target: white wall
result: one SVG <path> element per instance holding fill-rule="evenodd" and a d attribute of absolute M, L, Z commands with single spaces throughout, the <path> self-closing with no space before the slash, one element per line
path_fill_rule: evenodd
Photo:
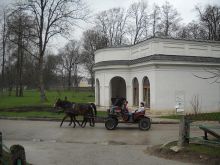
<path fill-rule="evenodd" d="M 153 67 L 147 67 L 132 69 L 130 73 L 123 69 L 115 70 L 105 70 L 96 72 L 96 77 L 100 82 L 100 105 L 107 107 L 111 105 L 111 90 L 109 85 L 112 78 L 118 76 L 124 78 L 126 82 L 126 89 L 127 99 L 129 103 L 129 107 L 133 105 L 133 97 L 132 80 L 137 77 L 139 84 L 139 102 L 143 101 L 143 89 L 142 82 L 144 77 L 147 76 L 150 82 L 150 110 L 157 112 L 174 112 L 176 103 L 176 95 L 180 92 L 184 94 L 184 108 L 186 112 L 193 112 L 191 104 L 192 98 L 198 94 L 201 108 L 200 112 L 212 112 L 220 110 L 220 84 L 215 83 L 211 85 L 210 80 L 206 80 L 195 77 L 194 75 L 202 76 L 203 77 L 208 77 L 207 72 L 203 70 L 203 68 L 188 67 L 168 66 L 157 66 L 157 68 Z"/>
<path fill-rule="evenodd" d="M 109 49 L 103 49 L 96 51 L 95 56 L 95 63 L 103 61 L 116 60 L 126 60 L 130 58 L 130 49 L 128 48 L 111 48 Z"/>
<path fill-rule="evenodd" d="M 200 100 L 201 112 L 208 112 L 219 111 L 220 109 L 219 104 L 220 106 L 220 84 L 215 83 L 211 85 L 210 80 L 206 80 L 195 77 L 194 75 L 202 76 L 203 77 L 207 77 L 207 72 L 200 68 L 200 69 L 192 67 L 191 68 L 187 67 L 177 67 L 173 68 L 158 68 L 155 73 L 155 82 L 156 86 L 155 95 L 156 96 L 154 110 L 159 111 L 170 111 L 175 110 L 175 106 L 176 102 L 175 99 L 176 95 L 180 92 L 184 94 L 185 98 L 184 104 L 184 108 L 186 112 L 193 112 L 191 104 L 192 98 L 196 95 L 198 95 Z"/>

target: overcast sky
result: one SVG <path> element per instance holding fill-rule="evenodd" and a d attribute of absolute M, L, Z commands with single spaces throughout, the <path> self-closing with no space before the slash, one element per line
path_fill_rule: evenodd
<path fill-rule="evenodd" d="M 166 1 L 170 2 L 177 10 L 180 14 L 182 18 L 182 23 L 187 23 L 193 20 L 193 19 L 197 19 L 197 14 L 194 10 L 196 4 L 197 5 L 204 6 L 208 4 L 220 6 L 220 0 L 147 0 L 142 0 L 148 2 L 148 5 L 151 6 L 155 3 L 159 5 L 160 7 Z M 89 6 L 91 11 L 92 11 L 92 14 L 115 7 L 122 7 L 126 9 L 134 2 L 138 2 L 140 0 L 85 0 Z M 87 29 L 93 25 L 91 24 L 82 24 L 80 29 L 75 29 L 75 31 L 72 36 L 74 38 L 80 39 L 82 31 Z M 57 38 L 53 40 L 53 44 L 51 44 L 51 47 L 55 47 L 58 48 L 63 45 L 65 41 L 60 39 L 58 40 Z M 0 6 L 3 7 L 4 5 L 14 1 L 15 0 L 0 0 Z"/>
<path fill-rule="evenodd" d="M 199 5 L 203 6 L 209 4 L 213 5 L 216 4 L 216 5 L 220 5 L 220 0 L 142 0 L 146 2 L 147 2 L 149 6 L 153 6 L 151 5 L 155 3 L 158 4 L 160 7 L 166 1 L 170 2 L 178 11 L 181 15 L 185 23 L 186 22 L 190 22 L 194 17 L 195 19 L 196 14 L 193 12 L 194 10 L 195 5 Z M 93 11 L 97 12 L 115 7 L 122 7 L 127 9 L 133 2 L 137 2 L 140 0 L 85 0 L 89 3 L 88 4 Z"/>

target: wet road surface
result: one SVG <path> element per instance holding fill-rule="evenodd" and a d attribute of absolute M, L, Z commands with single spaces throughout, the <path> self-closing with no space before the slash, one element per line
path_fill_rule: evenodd
<path fill-rule="evenodd" d="M 84 129 L 78 126 L 75 128 L 68 126 L 68 123 L 64 123 L 62 128 L 59 127 L 59 122 L 37 121 L 6 120 L 0 120 L 0 130 L 3 134 L 3 140 L 6 145 L 9 146 L 13 144 L 20 144 L 25 147 L 26 155 L 28 161 L 34 164 L 57 165 L 82 165 L 87 164 L 96 165 L 103 164 L 107 165 L 114 164 L 119 165 L 127 164 L 125 165 L 134 164 L 154 164 L 158 165 L 175 164 L 179 165 L 184 164 L 176 161 L 167 160 L 147 155 L 144 151 L 149 146 L 161 144 L 170 141 L 178 139 L 178 124 L 153 124 L 149 131 L 140 131 L 137 125 L 127 124 L 120 124 L 118 129 L 111 131 L 106 130 L 103 123 L 97 123 L 94 128 L 87 126 Z M 193 135 L 200 135 L 203 133 L 199 130 L 194 130 Z"/>

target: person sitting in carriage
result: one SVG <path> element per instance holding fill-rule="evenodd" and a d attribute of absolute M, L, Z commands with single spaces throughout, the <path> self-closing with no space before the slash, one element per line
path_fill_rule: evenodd
<path fill-rule="evenodd" d="M 145 110 L 144 103 L 142 101 L 140 104 L 140 107 L 136 110 L 131 113 L 137 113 L 146 111 Z"/>
<path fill-rule="evenodd" d="M 141 101 L 140 106 L 137 110 L 130 112 L 128 112 L 129 116 L 129 121 L 132 121 L 134 119 L 134 115 L 138 113 L 146 111 L 145 110 L 144 103 L 142 102 Z"/>
<path fill-rule="evenodd" d="M 128 106 L 128 101 L 126 100 L 124 100 L 124 102 L 122 106 L 122 112 L 125 113 L 129 113 Z"/>

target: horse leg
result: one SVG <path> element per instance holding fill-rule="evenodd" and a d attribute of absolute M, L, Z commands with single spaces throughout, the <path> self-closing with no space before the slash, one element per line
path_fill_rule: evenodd
<path fill-rule="evenodd" d="M 71 114 L 70 118 L 70 122 L 69 125 L 70 127 L 73 121 L 73 116 Z"/>
<path fill-rule="evenodd" d="M 81 122 L 81 126 L 83 129 L 86 125 L 86 121 L 87 122 L 85 117 L 84 116 L 82 123 Z"/>
<path fill-rule="evenodd" d="M 64 121 L 68 116 L 67 113 L 62 120 L 61 125 L 60 123 L 60 127 L 61 127 Z"/>
<path fill-rule="evenodd" d="M 92 127 L 96 126 L 95 125 L 95 120 L 93 116 L 92 121 L 93 126 Z"/>
<path fill-rule="evenodd" d="M 90 118 L 90 126 L 93 127 L 95 126 L 94 118 L 92 118 L 94 117 Z"/>
<path fill-rule="evenodd" d="M 77 119 L 76 119 L 74 115 L 74 121 L 78 123 L 79 126 L 81 126 L 81 125 Z"/>
<path fill-rule="evenodd" d="M 75 123 L 76 120 L 74 115 L 72 119 L 72 120 L 74 124 L 73 128 L 75 128 L 76 124 Z"/>

